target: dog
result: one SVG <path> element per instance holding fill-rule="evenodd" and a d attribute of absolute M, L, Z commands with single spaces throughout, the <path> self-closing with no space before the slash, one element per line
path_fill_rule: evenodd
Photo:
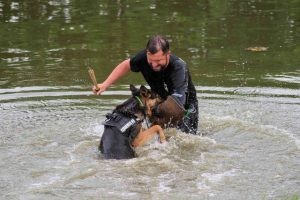
<path fill-rule="evenodd" d="M 130 85 L 132 96 L 123 103 L 117 106 L 113 111 L 113 112 L 106 115 L 106 119 L 103 124 L 104 124 L 104 131 L 100 141 L 99 148 L 100 152 L 103 154 L 105 159 L 128 159 L 136 157 L 136 152 L 135 154 L 134 148 L 141 146 L 157 134 L 159 135 L 160 141 L 162 144 L 165 140 L 165 136 L 162 128 L 158 125 L 154 125 L 147 129 L 142 129 L 142 122 L 148 117 L 152 117 L 152 109 L 160 103 L 162 102 L 162 99 L 156 94 L 142 85 L 141 85 L 139 90 L 134 85 Z"/>

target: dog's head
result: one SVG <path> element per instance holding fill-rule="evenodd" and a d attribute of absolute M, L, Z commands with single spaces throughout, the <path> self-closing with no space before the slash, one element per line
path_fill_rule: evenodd
<path fill-rule="evenodd" d="M 152 115 L 152 109 L 156 106 L 163 101 L 161 97 L 157 94 L 151 90 L 146 88 L 144 85 L 141 85 L 139 89 L 132 85 L 130 85 L 130 89 L 132 93 L 132 95 L 140 99 L 141 101 L 141 102 L 145 108 L 145 112 L 148 117 L 151 117 Z"/>

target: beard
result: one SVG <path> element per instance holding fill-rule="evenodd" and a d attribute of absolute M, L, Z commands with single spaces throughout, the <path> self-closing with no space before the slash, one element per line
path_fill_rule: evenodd
<path fill-rule="evenodd" d="M 152 70 L 156 72 L 158 72 L 164 70 L 166 67 L 166 65 L 159 65 L 155 67 L 154 67 L 150 64 Z"/>

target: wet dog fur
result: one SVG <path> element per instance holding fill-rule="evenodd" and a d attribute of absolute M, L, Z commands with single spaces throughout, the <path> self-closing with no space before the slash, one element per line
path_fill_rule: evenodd
<path fill-rule="evenodd" d="M 130 84 L 130 89 L 133 95 L 126 101 L 123 104 L 119 105 L 114 109 L 113 113 L 116 113 L 121 116 L 127 117 L 129 116 L 136 119 L 141 119 L 136 125 L 129 128 L 128 129 L 126 134 L 123 134 L 120 129 L 114 126 L 105 125 L 103 134 L 99 145 L 99 149 L 104 156 L 105 159 L 127 159 L 136 157 L 135 153 L 134 148 L 141 146 L 157 134 L 158 134 L 161 142 L 165 142 L 165 137 L 164 133 L 162 129 L 159 125 L 154 125 L 147 129 L 142 129 L 142 121 L 147 117 L 152 117 L 152 109 L 156 106 L 161 102 L 161 98 L 143 85 L 138 89 L 131 85 Z"/>

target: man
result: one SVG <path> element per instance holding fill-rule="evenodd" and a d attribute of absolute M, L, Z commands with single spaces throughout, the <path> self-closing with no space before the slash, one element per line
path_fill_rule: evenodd
<path fill-rule="evenodd" d="M 178 128 L 184 132 L 193 134 L 197 134 L 198 122 L 198 102 L 195 88 L 192 82 L 186 63 L 181 59 L 170 52 L 169 47 L 169 42 L 164 37 L 157 35 L 150 38 L 145 49 L 140 52 L 133 57 L 125 60 L 118 65 L 115 68 L 104 82 L 98 85 L 99 90 L 96 90 L 96 87 L 93 87 L 93 92 L 98 95 L 105 91 L 108 87 L 130 71 L 137 72 L 141 72 L 143 76 L 153 91 L 159 94 L 162 98 L 166 99 L 170 95 L 176 99 L 187 111 L 183 119 L 183 121 Z"/>

